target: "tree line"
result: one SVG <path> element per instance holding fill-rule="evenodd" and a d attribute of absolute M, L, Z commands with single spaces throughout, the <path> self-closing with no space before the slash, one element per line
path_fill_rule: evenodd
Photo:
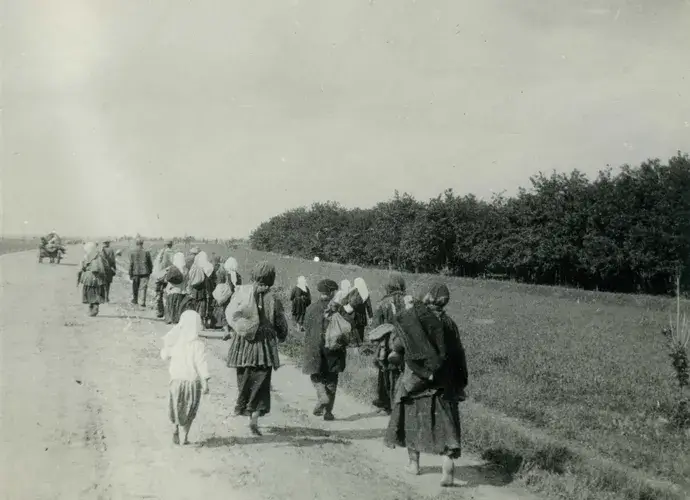
<path fill-rule="evenodd" d="M 521 282 L 566 286 L 623 293 L 673 294 L 675 279 L 681 271 L 683 291 L 690 288 L 690 157 L 680 152 L 666 163 L 651 158 L 637 166 L 623 165 L 615 175 L 609 166 L 591 180 L 581 172 L 540 174 L 530 178 L 531 188 L 520 188 L 515 196 L 495 195 L 488 202 L 473 195 L 458 196 L 450 189 L 428 202 L 418 201 L 408 194 L 399 194 L 368 209 L 347 209 L 334 202 L 319 203 L 287 211 L 263 223 L 251 233 L 251 248 L 311 259 L 316 255 L 326 261 L 419 272 L 469 277 L 503 277 Z"/>

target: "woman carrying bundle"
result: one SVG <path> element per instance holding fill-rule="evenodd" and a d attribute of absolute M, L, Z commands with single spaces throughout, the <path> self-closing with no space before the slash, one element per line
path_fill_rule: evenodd
<path fill-rule="evenodd" d="M 393 363 L 388 359 L 392 351 L 390 344 L 391 338 L 389 335 L 379 343 L 379 351 L 374 363 L 378 370 L 377 385 L 377 397 L 372 405 L 389 414 L 392 409 L 392 401 L 397 381 L 401 373 L 401 367 L 397 364 Z M 400 273 L 392 273 L 385 288 L 386 293 L 373 315 L 371 327 L 375 328 L 385 324 L 395 324 L 395 316 L 405 308 L 404 301 L 406 286 L 404 278 Z"/>
<path fill-rule="evenodd" d="M 208 259 L 206 252 L 202 251 L 194 257 L 194 262 L 189 270 L 187 282 L 187 287 L 186 292 L 193 303 L 193 307 L 202 318 L 203 325 L 206 324 L 208 302 L 207 289 L 207 283 L 214 270 L 213 265 Z"/>
<path fill-rule="evenodd" d="M 180 320 L 181 314 L 186 310 L 191 307 L 190 300 L 185 291 L 186 287 L 187 271 L 185 263 L 185 257 L 182 252 L 178 252 L 173 255 L 172 264 L 165 271 L 162 280 L 166 285 L 165 314 L 165 320 L 167 324 L 177 324 Z"/>
<path fill-rule="evenodd" d="M 96 317 L 99 312 L 99 305 L 105 302 L 106 268 L 107 264 L 104 257 L 97 244 L 92 241 L 84 245 L 84 256 L 80 263 L 77 286 L 82 284 L 82 304 L 89 304 L 89 316 Z"/>
<path fill-rule="evenodd" d="M 250 283 L 238 288 L 232 298 L 226 313 L 229 325 L 235 329 L 234 319 L 239 311 L 234 310 L 247 296 L 251 298 L 250 302 L 254 310 L 249 312 L 253 315 L 258 314 L 257 320 L 258 326 L 251 335 L 233 331 L 224 338 L 230 342 L 227 360 L 227 367 L 236 369 L 238 390 L 235 412 L 235 416 L 244 415 L 250 417 L 249 428 L 254 435 L 261 435 L 258 425 L 258 418 L 271 412 L 271 382 L 272 372 L 280 367 L 278 344 L 286 339 L 288 332 L 288 326 L 281 300 L 271 291 L 276 275 L 275 267 L 267 262 L 260 262 L 253 270 Z"/>
<path fill-rule="evenodd" d="M 242 284 L 241 275 L 237 272 L 238 266 L 237 260 L 232 257 L 228 257 L 224 264 L 219 269 L 217 275 L 217 282 L 216 289 L 213 293 L 213 306 L 212 313 L 216 327 L 221 327 L 224 331 L 229 332 L 229 329 L 225 311 L 237 286 Z M 222 297 L 220 302 L 216 299 L 217 291 L 222 285 L 226 285 L 230 288 L 226 294 L 227 298 Z"/>
<path fill-rule="evenodd" d="M 304 331 L 304 320 L 307 307 L 311 304 L 311 293 L 307 284 L 306 278 L 304 276 L 300 276 L 297 281 L 297 285 L 293 289 L 291 293 L 290 298 L 292 305 L 292 316 L 294 320 L 300 328 L 301 331 Z"/>
<path fill-rule="evenodd" d="M 420 453 L 443 455 L 441 486 L 450 486 L 454 484 L 454 459 L 461 455 L 461 432 L 458 403 L 464 400 L 468 376 L 464 350 L 456 323 L 446 315 L 444 308 L 449 300 L 449 290 L 444 284 L 436 284 L 431 286 L 421 299 L 397 315 L 401 342 L 394 348 L 404 356 L 404 371 L 397 385 L 393 409 L 385 438 L 386 445 L 390 447 L 407 447 L 409 459 L 408 472 L 418 475 Z"/>

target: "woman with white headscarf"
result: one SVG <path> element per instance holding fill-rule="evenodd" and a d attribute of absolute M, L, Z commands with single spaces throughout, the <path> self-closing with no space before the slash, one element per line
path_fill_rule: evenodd
<path fill-rule="evenodd" d="M 349 303 L 353 307 L 354 313 L 354 321 L 352 333 L 352 345 L 359 346 L 364 342 L 364 332 L 366 327 L 370 322 L 373 317 L 373 310 L 370 296 L 368 288 L 363 278 L 359 277 L 355 279 L 354 286 L 355 290 L 352 294 Z"/>
<path fill-rule="evenodd" d="M 174 444 L 180 444 L 179 428 L 182 427 L 184 434 L 183 444 L 189 444 L 188 437 L 190 428 L 197 414 L 200 404 L 202 393 L 206 394 L 210 391 L 208 387 L 209 373 L 205 353 L 204 342 L 200 339 L 199 334 L 203 329 L 200 316 L 194 311 L 188 310 L 183 313 L 178 324 L 169 331 L 164 338 L 164 346 L 161 351 L 161 359 L 170 360 L 169 371 L 170 375 L 169 392 L 169 418 L 174 427 L 173 432 L 173 440 Z"/>
<path fill-rule="evenodd" d="M 219 269 L 217 273 L 217 285 L 226 285 L 230 286 L 232 293 L 226 300 L 220 303 L 213 299 L 213 307 L 212 314 L 215 325 L 221 327 L 224 331 L 229 332 L 229 328 L 225 312 L 236 287 L 242 284 L 242 279 L 237 270 L 239 265 L 234 257 L 229 257 Z"/>
<path fill-rule="evenodd" d="M 292 304 L 292 317 L 299 326 L 301 331 L 304 331 L 304 322 L 306 309 L 312 303 L 311 293 L 307 284 L 306 278 L 304 276 L 300 276 L 297 281 L 297 285 L 293 289 L 290 296 L 290 300 Z"/>
<path fill-rule="evenodd" d="M 89 315 L 93 317 L 98 315 L 100 304 L 105 302 L 106 266 L 107 264 L 104 259 L 103 254 L 96 243 L 90 242 L 84 245 L 84 256 L 80 264 L 78 276 L 78 285 L 82 283 L 82 302 L 89 305 Z"/>
<path fill-rule="evenodd" d="M 207 282 L 214 270 L 213 264 L 209 261 L 208 256 L 205 251 L 200 251 L 194 259 L 194 262 L 189 270 L 187 282 L 187 293 L 190 299 L 194 304 L 193 309 L 197 311 L 202 318 L 202 322 L 205 324 L 207 317 L 207 307 L 208 303 L 207 288 Z"/>
<path fill-rule="evenodd" d="M 183 311 L 189 303 L 189 299 L 186 293 L 186 280 L 188 272 L 185 262 L 185 256 L 182 252 L 178 252 L 173 255 L 172 261 L 172 265 L 167 268 L 163 277 L 163 282 L 166 283 L 166 291 L 165 320 L 167 324 L 177 324 Z"/>

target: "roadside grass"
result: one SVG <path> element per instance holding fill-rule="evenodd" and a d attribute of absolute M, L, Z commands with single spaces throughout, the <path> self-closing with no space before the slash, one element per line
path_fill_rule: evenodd
<path fill-rule="evenodd" d="M 666 298 L 600 293 L 549 287 L 423 275 L 405 275 L 410 289 L 441 279 L 450 287 L 452 300 L 447 310 L 460 327 L 467 353 L 470 373 L 469 400 L 462 405 L 464 444 L 501 466 L 530 487 L 553 498 L 584 499 L 685 499 L 690 491 L 690 436 L 673 429 L 669 424 L 676 389 L 663 331 L 674 303 Z M 255 262 L 266 259 L 277 265 L 276 290 L 285 300 L 298 275 L 306 276 L 314 293 L 317 280 L 328 277 L 337 281 L 363 276 L 370 289 L 374 308 L 381 297 L 388 271 L 310 261 L 238 248 L 233 253 L 246 280 Z M 371 357 L 351 350 L 342 382 L 344 389 L 366 403 L 374 399 L 375 375 Z M 300 362 L 301 335 L 296 331 L 283 347 L 285 353 Z M 228 255 L 228 248 L 222 245 L 199 245 L 210 254 Z"/>
<path fill-rule="evenodd" d="M 28 238 L 24 239 L 20 238 L 0 238 L 0 255 L 10 253 L 18 252 L 35 249 L 38 251 L 40 238 Z"/>

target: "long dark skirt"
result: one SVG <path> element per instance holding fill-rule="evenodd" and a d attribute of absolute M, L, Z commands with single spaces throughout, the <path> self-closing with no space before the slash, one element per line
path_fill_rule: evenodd
<path fill-rule="evenodd" d="M 100 304 L 105 302 L 105 286 L 103 285 L 91 286 L 83 285 L 82 290 L 82 304 Z"/>
<path fill-rule="evenodd" d="M 185 311 L 190 309 L 195 310 L 195 305 L 193 300 L 188 295 L 179 293 L 168 294 L 166 299 L 165 318 L 166 323 L 171 324 L 176 324 L 179 322 L 181 314 Z"/>
<path fill-rule="evenodd" d="M 241 415 L 250 416 L 253 412 L 258 411 L 262 417 L 270 412 L 271 406 L 271 399 L 270 395 L 272 371 L 272 367 L 237 367 L 237 376 L 238 394 L 235 409 L 235 413 Z"/>
<path fill-rule="evenodd" d="M 190 427 L 196 416 L 200 405 L 202 390 L 202 385 L 200 380 L 193 381 L 179 380 L 171 380 L 169 387 L 169 417 L 172 424 Z"/>
<path fill-rule="evenodd" d="M 218 304 L 214 299 L 214 304 L 212 312 L 212 328 L 223 328 L 228 326 L 227 319 L 225 313 L 228 303 Z"/>
<path fill-rule="evenodd" d="M 392 410 L 393 405 L 392 403 L 395 398 L 396 385 L 400 375 L 400 371 L 396 370 L 388 370 L 379 368 L 377 379 L 377 398 L 373 403 L 374 406 L 389 412 Z"/>
<path fill-rule="evenodd" d="M 295 298 L 292 303 L 292 315 L 294 320 L 297 324 L 301 326 L 304 322 L 305 314 L 307 307 L 307 303 L 306 296 L 301 296 Z"/>
<path fill-rule="evenodd" d="M 393 448 L 397 446 L 406 448 L 422 453 L 448 456 L 452 458 L 458 458 L 461 454 L 461 430 L 458 403 L 443 398 L 441 392 L 434 395 L 405 400 L 395 404 L 389 422 L 384 441 L 387 446 Z"/>

